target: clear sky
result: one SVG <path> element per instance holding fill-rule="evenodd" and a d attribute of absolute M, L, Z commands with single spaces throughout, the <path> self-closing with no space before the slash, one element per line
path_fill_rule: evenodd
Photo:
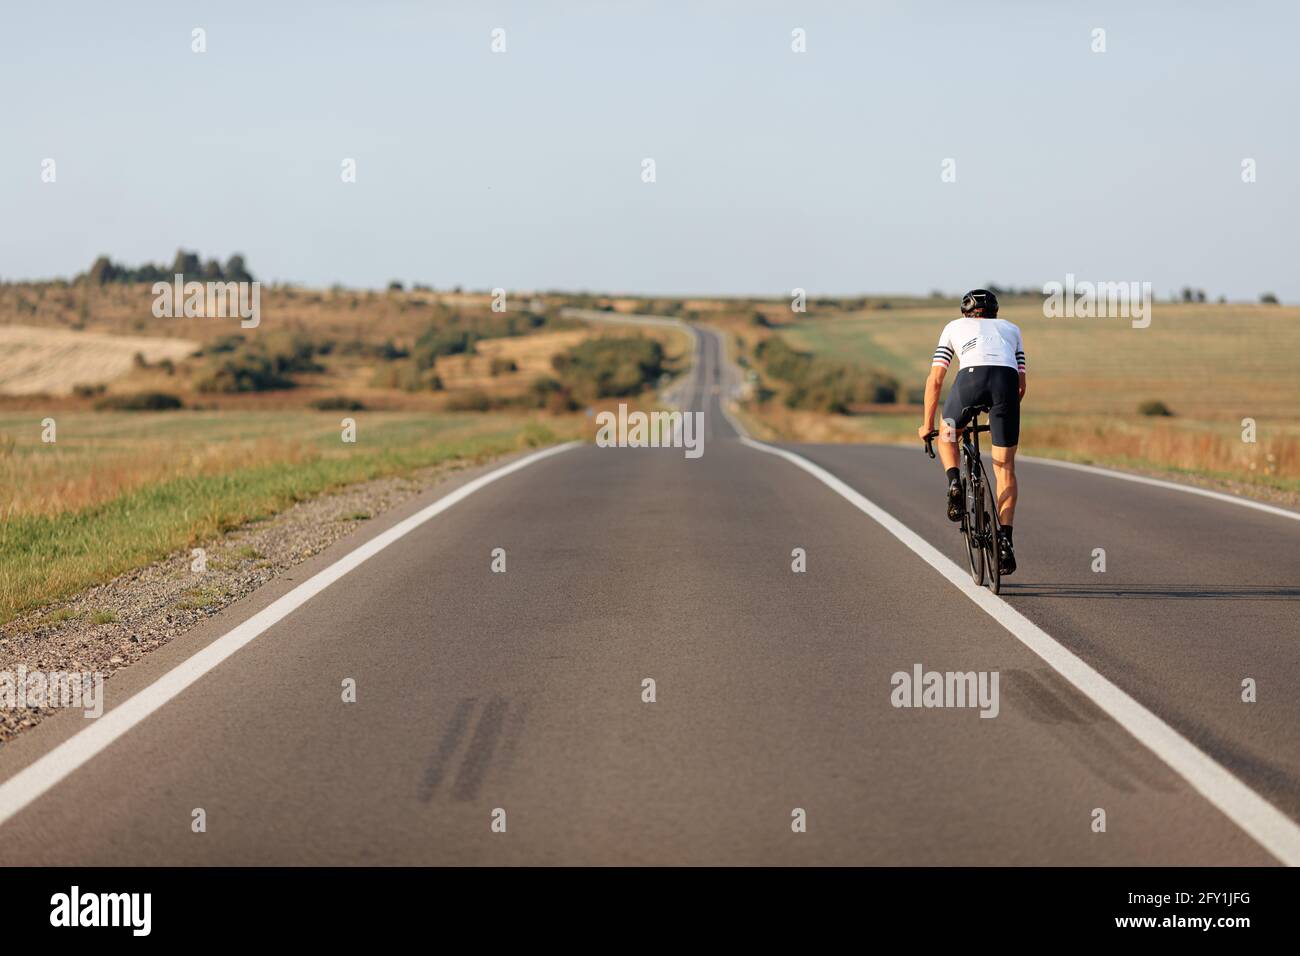
<path fill-rule="evenodd" d="M 1287 2 L 794 2 L 287 2 L 226 0 L 106 3 L 11 0 L 0 5 L 0 278 L 71 276 L 103 252 L 126 263 L 169 260 L 178 246 L 221 258 L 240 250 L 259 279 L 378 287 L 393 278 L 447 286 L 744 294 L 958 291 L 987 281 L 1032 286 L 1073 273 L 1081 279 L 1151 281 L 1158 296 L 1186 285 L 1249 300 L 1266 291 L 1300 301 L 1300 3 Z M 357 159 L 357 183 L 340 182 L 343 158 Z M 191 53 L 192 28 L 207 30 L 207 53 Z M 807 53 L 791 52 L 792 29 L 806 29 Z M 491 53 L 491 30 L 505 28 L 506 53 Z M 657 183 L 641 182 L 641 161 L 655 159 Z M 1257 161 L 1257 182 L 1242 183 L 1242 159 Z M 56 183 L 41 183 L 43 159 L 56 160 Z M 945 158 L 956 160 L 957 182 L 940 181 Z M 1091 52 L 1096 27 L 1106 29 L 1106 53 Z"/>

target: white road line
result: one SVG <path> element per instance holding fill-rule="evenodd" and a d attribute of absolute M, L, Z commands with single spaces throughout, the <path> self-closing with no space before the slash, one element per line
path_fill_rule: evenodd
<path fill-rule="evenodd" d="M 581 442 L 570 442 L 531 454 L 472 480 L 351 551 L 216 640 L 1 784 L 0 789 L 0 825 L 15 815 L 244 646 L 352 570 L 399 539 L 487 485 L 542 460 L 578 446 Z"/>
<path fill-rule="evenodd" d="M 1100 467 L 1053 459 L 1032 456 L 1020 455 L 1019 460 L 1090 473 L 1127 481 L 1174 490 L 1205 497 L 1253 509 L 1294 520 L 1300 520 L 1300 512 L 1274 506 L 1233 495 L 1209 490 L 1168 481 L 1120 472 Z"/>
<path fill-rule="evenodd" d="M 1300 826 L 1256 793 L 1158 717 L 986 588 L 975 587 L 968 574 L 909 528 L 825 469 L 794 453 L 743 437 L 741 441 L 754 449 L 781 457 L 818 479 L 885 528 L 1078 689 L 1184 779 L 1193 788 L 1280 861 L 1291 866 L 1300 866 Z"/>

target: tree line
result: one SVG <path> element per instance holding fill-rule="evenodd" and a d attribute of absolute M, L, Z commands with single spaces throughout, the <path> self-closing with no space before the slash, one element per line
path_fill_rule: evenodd
<path fill-rule="evenodd" d="M 106 255 L 99 256 L 88 271 L 77 276 L 77 281 L 86 281 L 96 286 L 114 283 L 151 283 L 161 281 L 171 281 L 176 274 L 184 275 L 186 279 L 195 281 L 248 282 L 254 281 L 254 277 L 247 267 L 243 255 L 236 253 L 231 255 L 224 265 L 213 257 L 204 262 L 197 252 L 178 250 L 169 269 L 155 263 L 146 263 L 134 268 L 113 261 Z"/>

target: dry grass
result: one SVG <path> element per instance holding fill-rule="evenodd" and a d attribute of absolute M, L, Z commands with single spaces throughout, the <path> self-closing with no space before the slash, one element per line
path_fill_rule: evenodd
<path fill-rule="evenodd" d="M 447 390 L 476 389 L 492 394 L 516 394 L 522 392 L 536 377 L 555 374 L 550 361 L 553 356 L 576 345 L 593 334 L 591 330 L 577 329 L 512 338 L 484 340 L 477 343 L 477 354 L 440 357 L 435 367 Z M 517 371 L 491 376 L 492 359 L 513 359 L 519 367 Z"/>
<path fill-rule="evenodd" d="M 69 394 L 74 385 L 93 385 L 110 382 L 132 372 L 135 357 L 139 353 L 150 363 L 165 360 L 179 361 L 196 351 L 197 343 L 184 339 L 137 336 L 123 336 L 20 325 L 0 325 L 0 393 L 16 394 Z"/>
<path fill-rule="evenodd" d="M 1032 418 L 1027 422 L 1021 446 L 1034 453 L 1061 453 L 1074 458 L 1188 472 L 1202 472 L 1222 478 L 1276 488 L 1300 490 L 1300 437 L 1293 434 L 1272 434 L 1252 443 L 1242 441 L 1240 429 L 1174 420 L 1137 420 L 1111 419 L 1088 416 L 1074 422 L 1058 418 Z"/>
<path fill-rule="evenodd" d="M 67 413 L 58 417 L 58 442 L 41 443 L 39 422 L 21 416 L 0 415 L 0 520 L 84 510 L 148 486 L 176 480 L 235 473 L 249 468 L 275 466 L 287 469 L 304 466 L 322 458 L 353 454 L 353 447 L 340 442 L 340 413 L 282 411 L 274 412 L 184 412 L 123 414 Z M 436 433 L 439 441 L 452 443 L 499 430 L 529 417 L 384 413 L 353 413 L 359 422 L 359 447 L 417 445 Z M 530 417 L 567 434 L 574 431 L 577 420 Z"/>

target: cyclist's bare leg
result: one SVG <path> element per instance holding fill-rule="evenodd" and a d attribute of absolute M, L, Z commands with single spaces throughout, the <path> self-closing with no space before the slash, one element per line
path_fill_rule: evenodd
<path fill-rule="evenodd" d="M 958 467 L 959 455 L 958 437 L 960 433 L 946 426 L 941 423 L 936 443 L 936 449 L 945 470 Z"/>
<path fill-rule="evenodd" d="M 1003 447 L 999 446 L 992 446 L 993 467 L 996 480 L 999 520 L 1003 526 L 1013 526 L 1014 516 L 1018 493 L 1015 471 L 1015 456 L 1018 446 Z"/>

